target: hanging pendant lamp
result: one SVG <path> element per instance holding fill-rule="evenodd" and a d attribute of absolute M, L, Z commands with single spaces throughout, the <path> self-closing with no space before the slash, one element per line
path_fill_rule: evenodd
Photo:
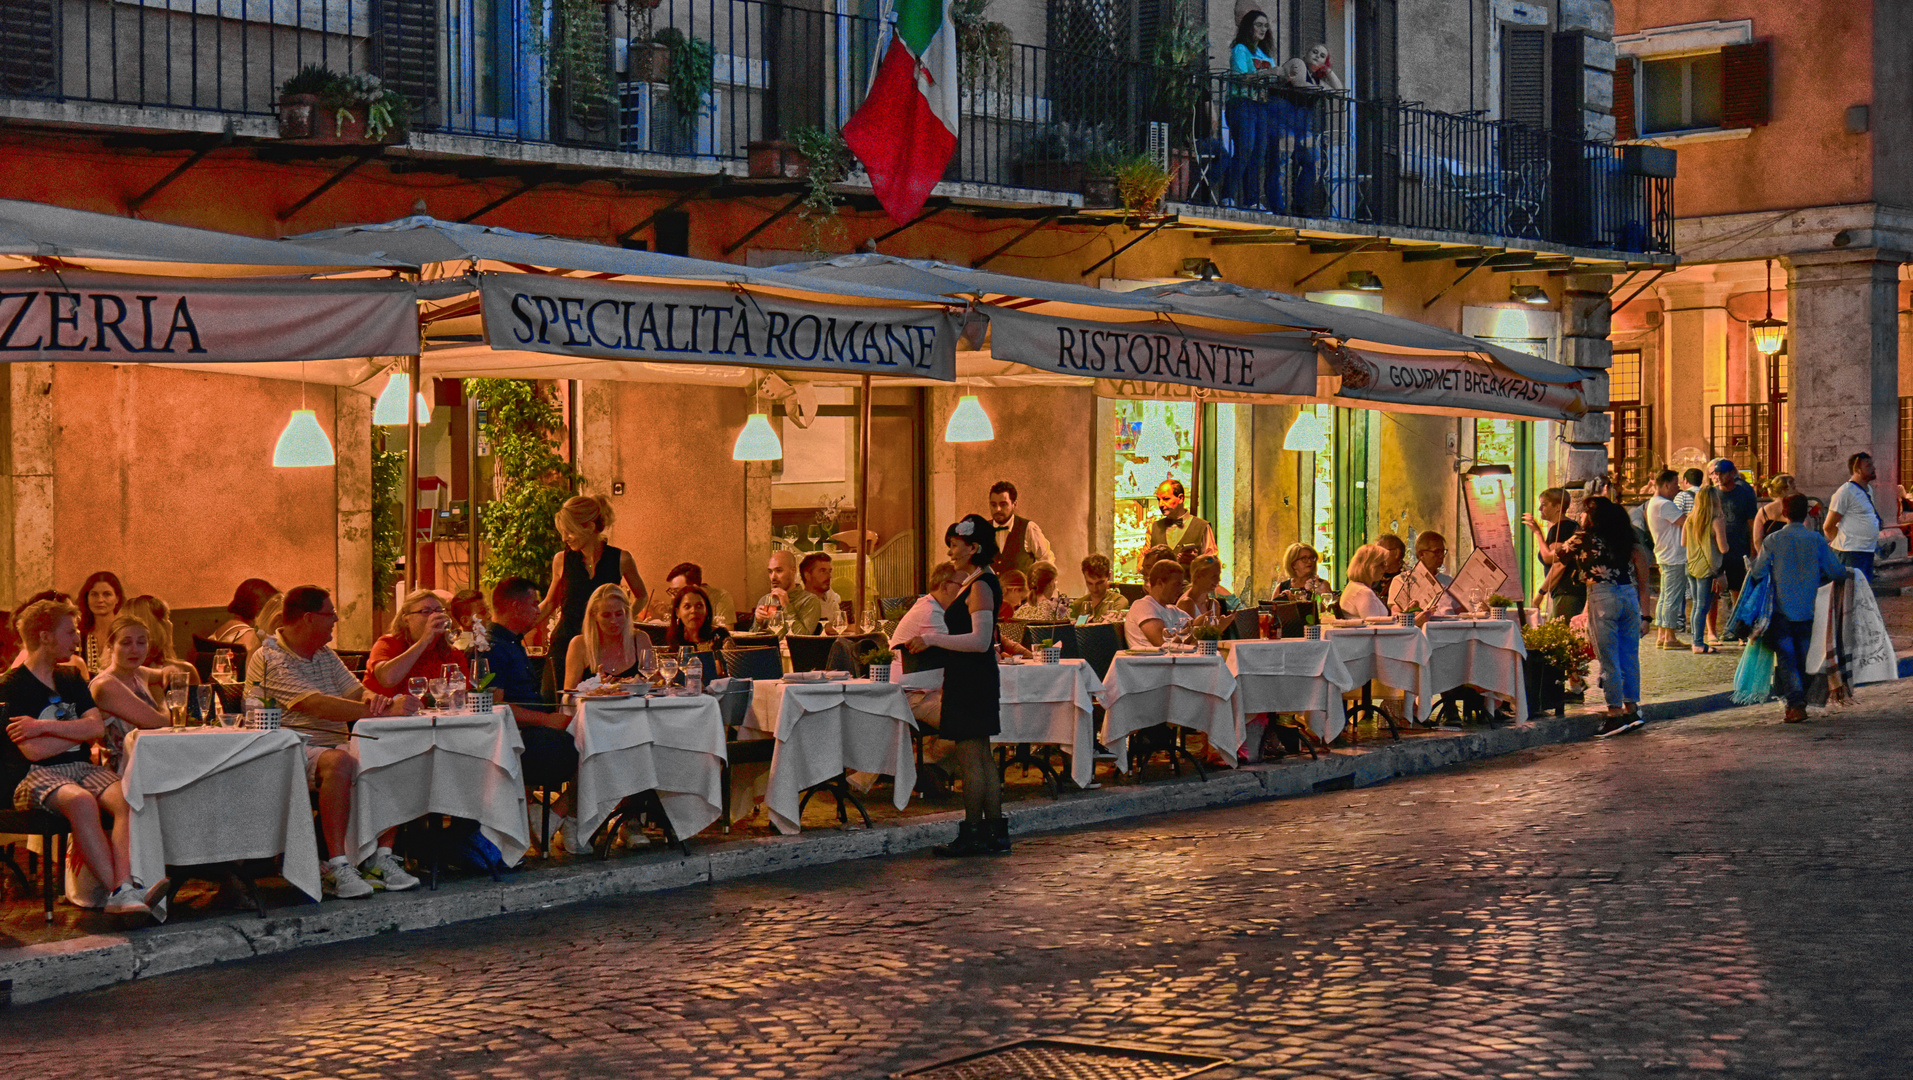
<path fill-rule="evenodd" d="M 317 419 L 315 411 L 305 408 L 305 384 L 301 377 L 301 407 L 293 411 L 285 428 L 278 438 L 273 457 L 273 466 L 284 468 L 319 467 L 336 465 L 336 458 L 333 446 Z"/>
<path fill-rule="evenodd" d="M 734 444 L 733 461 L 767 461 L 781 459 L 783 455 L 780 438 L 769 423 L 767 413 L 751 413 Z"/>
<path fill-rule="evenodd" d="M 962 395 L 947 423 L 944 437 L 946 442 L 957 443 L 992 441 L 994 437 L 993 425 L 976 395 Z"/>
<path fill-rule="evenodd" d="M 388 382 L 376 402 L 372 421 L 375 426 L 405 426 L 407 422 L 406 395 L 410 388 L 409 374 L 402 372 L 395 372 L 388 377 Z M 422 426 L 430 424 L 431 408 L 421 391 L 417 396 L 418 423 Z"/>
<path fill-rule="evenodd" d="M 1326 451 L 1329 432 L 1327 426 L 1311 407 L 1304 406 L 1299 412 L 1285 435 L 1283 447 L 1284 451 L 1307 453 L 1320 453 Z"/>
<path fill-rule="evenodd" d="M 1165 413 L 1154 423 L 1145 415 L 1134 452 L 1139 455 L 1151 457 L 1176 457 L 1182 448 L 1176 442 Z"/>
<path fill-rule="evenodd" d="M 1756 349 L 1764 355 L 1771 355 L 1779 351 L 1785 338 L 1787 322 L 1773 318 L 1771 300 L 1771 281 L 1772 259 L 1766 261 L 1767 278 L 1766 283 L 1766 314 L 1764 318 L 1753 321 L 1749 324 Z"/>

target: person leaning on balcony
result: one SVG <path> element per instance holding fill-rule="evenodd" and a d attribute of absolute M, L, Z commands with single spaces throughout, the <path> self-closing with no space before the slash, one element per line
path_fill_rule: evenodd
<path fill-rule="evenodd" d="M 1238 17 L 1238 29 L 1230 49 L 1231 83 L 1225 108 L 1232 149 L 1225 169 L 1223 205 L 1281 210 L 1280 169 L 1276 162 L 1273 123 L 1275 118 L 1266 88 L 1281 76 L 1273 54 L 1277 46 L 1271 22 L 1261 10 L 1249 9 Z M 1266 172 L 1260 194 L 1256 194 L 1258 174 Z"/>
<path fill-rule="evenodd" d="M 1274 156 L 1293 163 L 1294 194 L 1289 204 L 1292 213 L 1312 213 L 1315 209 L 1316 164 L 1310 138 L 1323 127 L 1317 113 L 1320 95 L 1327 92 L 1340 93 L 1345 87 L 1332 66 L 1331 54 L 1326 44 L 1318 43 L 1310 48 L 1305 57 L 1290 59 L 1281 66 L 1278 80 L 1283 88 L 1273 95 L 1271 105 L 1276 111 L 1272 123 L 1271 146 Z"/>

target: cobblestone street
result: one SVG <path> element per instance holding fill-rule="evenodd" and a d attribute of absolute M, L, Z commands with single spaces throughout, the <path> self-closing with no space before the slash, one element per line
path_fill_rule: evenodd
<path fill-rule="evenodd" d="M 1868 708 L 1783 728 L 1774 705 L 1654 725 L 1638 736 L 1558 747 L 1379 787 L 1021 840 L 1010 859 L 946 863 L 924 856 L 877 860 L 394 937 L 167 977 L 3 1013 L 9 1076 L 518 1077 L 522 1076 L 875 1077 L 974 1048 L 1040 1034 L 1227 1055 L 1237 1064 L 1204 1076 L 1661 1076 L 1904 1077 L 1913 1028 L 1904 1004 L 1913 996 L 1907 718 L 1874 690 Z"/>

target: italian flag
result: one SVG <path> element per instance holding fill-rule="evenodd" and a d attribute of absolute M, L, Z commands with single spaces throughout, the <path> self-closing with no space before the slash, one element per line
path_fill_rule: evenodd
<path fill-rule="evenodd" d="M 874 70 L 866 100 L 842 130 L 845 141 L 869 173 L 876 196 L 891 218 L 901 225 L 917 216 L 956 149 L 959 100 L 956 34 L 945 0 L 893 0 L 889 17 L 893 31 Z"/>

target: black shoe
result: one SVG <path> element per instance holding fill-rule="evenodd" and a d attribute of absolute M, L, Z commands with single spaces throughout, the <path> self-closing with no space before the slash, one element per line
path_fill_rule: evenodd
<path fill-rule="evenodd" d="M 1622 714 L 1624 724 L 1619 731 L 1623 732 L 1637 731 L 1644 726 L 1644 719 L 1638 711 L 1632 711 Z"/>
<path fill-rule="evenodd" d="M 983 832 L 983 823 L 966 820 L 960 824 L 959 831 L 956 837 L 951 843 L 937 846 L 932 849 L 934 855 L 947 858 L 969 857 L 987 853 L 989 848 Z"/>
<path fill-rule="evenodd" d="M 1611 714 L 1603 717 L 1601 726 L 1595 737 L 1604 738 L 1617 734 L 1628 728 L 1628 714 Z"/>
<path fill-rule="evenodd" d="M 1100 761 L 1113 761 L 1117 759 L 1117 755 L 1106 747 L 1099 740 L 1094 743 L 1094 759 Z"/>
<path fill-rule="evenodd" d="M 987 853 L 994 855 L 1007 854 L 1011 852 L 1008 823 L 1006 817 L 998 817 L 984 820 L 982 837 Z"/>

